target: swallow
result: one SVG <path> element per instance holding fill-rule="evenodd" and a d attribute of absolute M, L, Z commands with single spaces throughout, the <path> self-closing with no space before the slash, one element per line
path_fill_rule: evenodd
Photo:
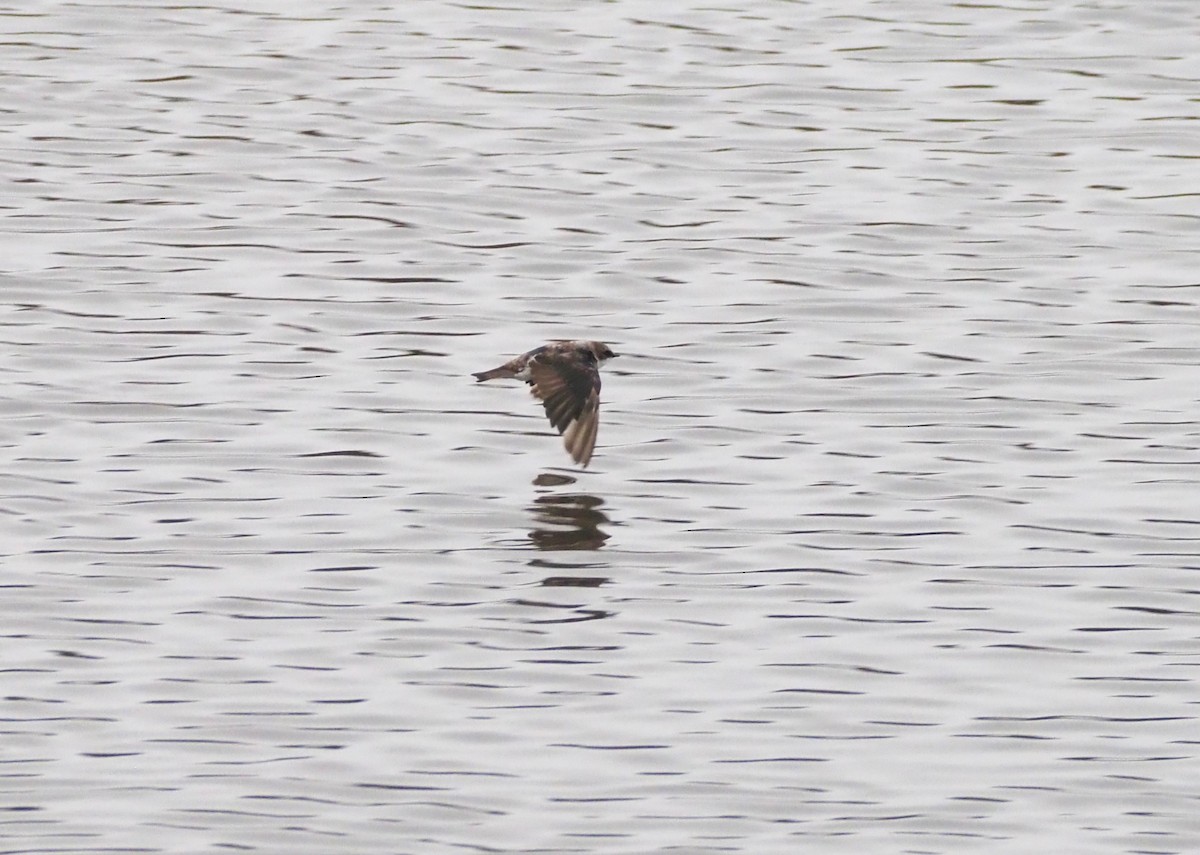
<path fill-rule="evenodd" d="M 519 379 L 529 384 L 531 393 L 542 402 L 549 421 L 563 437 L 565 447 L 575 462 L 586 468 L 592 456 L 598 431 L 601 381 L 598 368 L 606 361 L 617 356 L 606 344 L 596 341 L 558 340 L 531 350 L 494 369 L 472 374 L 478 382 L 496 379 Z"/>

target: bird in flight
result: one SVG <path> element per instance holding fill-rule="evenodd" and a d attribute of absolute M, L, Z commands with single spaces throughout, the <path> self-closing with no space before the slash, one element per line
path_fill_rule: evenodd
<path fill-rule="evenodd" d="M 494 369 L 472 374 L 480 382 L 496 379 L 519 379 L 529 384 L 533 395 L 542 401 L 547 417 L 563 437 L 565 448 L 576 462 L 586 468 L 592 456 L 598 431 L 601 381 L 598 367 L 609 359 L 618 356 L 606 344 L 596 341 L 558 340 L 531 350 Z"/>

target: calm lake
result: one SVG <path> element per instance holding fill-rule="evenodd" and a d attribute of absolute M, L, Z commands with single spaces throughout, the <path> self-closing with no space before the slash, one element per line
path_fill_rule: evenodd
<path fill-rule="evenodd" d="M 1200 137 L 1199 6 L 1186 0 L 1143 3 L 614 2 L 138 4 L 33 0 L 0 14 L 4 46 L 0 435 L 0 854 L 280 852 L 295 855 L 961 853 L 1194 853 L 1200 850 Z M 476 384 L 470 375 L 556 337 L 600 339 L 622 355 L 604 367 L 600 437 L 590 468 L 578 469 L 521 382 Z"/>

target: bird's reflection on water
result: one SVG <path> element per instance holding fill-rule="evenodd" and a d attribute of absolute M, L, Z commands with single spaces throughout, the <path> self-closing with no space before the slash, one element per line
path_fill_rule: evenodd
<path fill-rule="evenodd" d="M 543 473 L 533 481 L 535 486 L 543 489 L 529 507 L 534 522 L 528 540 L 540 553 L 598 551 L 611 536 L 601 528 L 612 522 L 603 510 L 604 500 L 594 495 L 585 493 L 555 493 L 545 489 L 573 485 L 577 479 L 563 474 Z M 608 565 L 601 561 L 571 561 L 540 554 L 529 565 L 552 572 L 541 580 L 542 588 L 599 588 L 609 581 L 608 576 L 598 575 L 593 571 Z M 610 617 L 613 612 L 580 603 L 570 603 L 523 599 L 520 604 L 568 612 L 544 622 L 570 622 Z"/>
<path fill-rule="evenodd" d="M 600 526 L 612 523 L 602 509 L 604 500 L 589 493 L 545 493 L 535 498 L 529 509 L 533 515 L 534 525 L 529 534 L 530 541 L 540 550 L 599 550 L 610 537 Z M 567 476 L 544 473 L 534 480 L 535 486 L 544 487 L 574 483 L 574 479 Z"/>
<path fill-rule="evenodd" d="M 603 500 L 587 493 L 537 496 L 531 509 L 534 517 L 534 525 L 529 534 L 530 539 L 537 548 L 544 550 L 599 550 L 611 536 L 599 528 L 611 521 L 601 509 Z"/>

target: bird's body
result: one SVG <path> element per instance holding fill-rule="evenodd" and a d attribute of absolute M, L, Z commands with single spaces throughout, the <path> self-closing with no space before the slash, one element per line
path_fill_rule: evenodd
<path fill-rule="evenodd" d="M 555 341 L 529 351 L 492 370 L 475 373 L 476 380 L 481 382 L 494 379 L 519 379 L 529 384 L 533 395 L 542 401 L 551 424 L 562 434 L 566 448 L 576 462 L 586 467 L 592 456 L 598 431 L 601 381 L 598 367 L 608 359 L 618 356 L 607 345 L 600 342 L 576 340 L 572 341 Z"/>

